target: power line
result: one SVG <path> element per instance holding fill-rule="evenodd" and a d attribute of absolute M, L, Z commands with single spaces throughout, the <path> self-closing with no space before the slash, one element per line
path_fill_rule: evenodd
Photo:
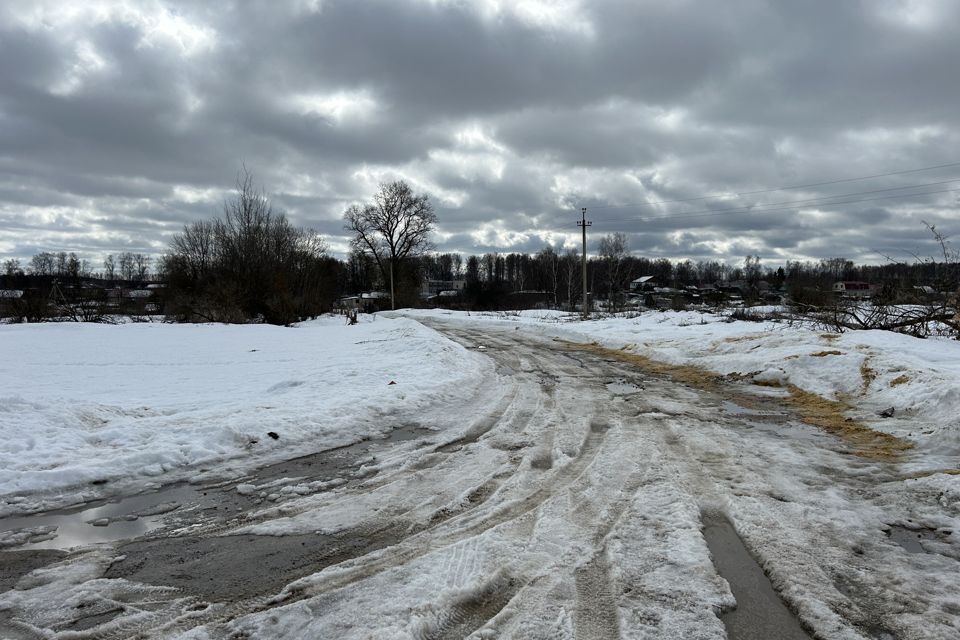
<path fill-rule="evenodd" d="M 864 195 L 909 189 L 917 189 L 948 184 L 960 181 L 960 178 L 954 178 L 949 180 L 887 188 L 837 194 L 812 198 L 748 205 L 718 209 L 707 209 L 654 216 L 605 219 L 601 222 L 642 221 L 652 219 L 685 217 L 726 213 L 760 211 L 768 207 L 787 205 L 786 209 L 804 205 L 809 206 L 839 204 L 871 200 L 872 198 L 847 202 L 828 202 L 838 198 L 847 198 Z M 905 197 L 913 195 L 924 195 L 948 192 L 952 190 L 916 193 L 896 194 L 891 197 Z"/>
<path fill-rule="evenodd" d="M 601 222 L 649 222 L 654 221 L 709 217 L 741 212 L 746 213 L 767 213 L 791 210 L 800 206 L 829 206 L 841 204 L 849 204 L 881 200 L 960 192 L 960 188 L 890 195 L 829 202 L 814 202 L 810 200 L 803 200 L 793 201 L 786 206 L 773 206 L 786 203 L 770 203 L 762 205 L 710 210 L 654 216 L 637 217 L 601 220 Z M 859 194 L 855 193 L 846 195 L 826 196 L 815 200 L 822 200 Z M 571 226 L 567 223 L 559 226 L 564 227 Z M 959 179 L 946 182 L 957 182 Z"/>
<path fill-rule="evenodd" d="M 781 191 L 831 185 L 866 180 L 870 179 L 930 171 L 937 169 L 960 166 L 960 162 L 953 162 L 944 164 L 863 176 L 796 185 L 783 186 L 733 193 L 715 194 L 676 199 L 655 201 L 645 201 L 631 204 L 590 206 L 590 210 L 596 210 L 629 208 L 683 202 L 689 202 L 710 199 L 736 197 Z"/>
<path fill-rule="evenodd" d="M 709 217 L 715 215 L 724 215 L 737 212 L 760 213 L 765 213 L 795 209 L 796 205 L 768 208 L 764 204 L 756 208 L 744 207 L 733 209 L 728 209 L 697 212 L 685 214 L 678 214 L 662 216 L 654 216 L 624 219 L 618 221 L 636 221 L 645 222 L 661 220 L 670 220 L 697 217 Z M 960 192 L 960 188 L 905 194 L 898 194 L 859 199 L 819 203 L 806 206 L 825 206 L 841 204 L 847 204 L 897 198 Z M 603 222 L 614 222 L 619 220 L 607 220 Z"/>

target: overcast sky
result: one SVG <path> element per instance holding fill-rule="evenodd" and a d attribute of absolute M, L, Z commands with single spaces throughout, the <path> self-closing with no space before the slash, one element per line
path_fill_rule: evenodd
<path fill-rule="evenodd" d="M 164 253 L 168 238 L 186 223 L 216 215 L 243 165 L 293 222 L 321 231 L 337 255 L 348 248 L 341 217 L 349 203 L 368 201 L 380 181 L 404 179 L 431 197 L 439 218 L 437 250 L 469 253 L 523 251 L 579 244 L 579 207 L 588 206 L 591 239 L 622 230 L 636 255 L 742 262 L 744 255 L 760 255 L 766 264 L 842 256 L 868 264 L 934 253 L 924 219 L 960 239 L 960 165 L 798 189 L 736 194 L 960 163 L 960 3 L 953 0 L 694 1 L 584 0 L 266 0 L 250 2 L 4 0 L 0 5 L 0 258 L 26 258 L 39 251 L 75 251 L 97 262 L 108 252 Z M 706 195 L 725 197 L 676 202 Z"/>

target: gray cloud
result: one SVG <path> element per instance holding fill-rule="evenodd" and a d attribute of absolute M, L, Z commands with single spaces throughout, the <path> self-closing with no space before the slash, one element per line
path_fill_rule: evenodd
<path fill-rule="evenodd" d="M 691 202 L 641 204 L 841 179 L 960 161 L 960 85 L 954 80 L 960 5 L 946 0 L 912 3 L 884 0 L 869 3 L 733 1 L 491 3 L 448 0 L 199 3 L 156 0 L 64 10 L 62 3 L 21 0 L 0 7 L 0 258 L 27 257 L 39 250 L 75 250 L 97 260 L 103 253 L 134 249 L 158 254 L 182 224 L 217 214 L 243 164 L 292 220 L 325 234 L 336 251 L 347 247 L 340 216 L 347 204 L 368 199 L 380 180 L 403 178 L 432 195 L 440 220 L 437 248 L 456 252 L 529 251 L 577 243 L 578 207 L 589 206 L 593 237 L 615 231 L 627 232 L 633 250 L 643 255 L 739 261 L 749 252 L 772 262 L 842 256 L 864 262 L 884 261 L 883 247 L 927 256 L 935 251 L 923 219 L 955 234 L 957 192 L 795 208 L 769 204 L 960 178 L 960 166 L 849 183 Z M 690 212 L 736 206 L 753 209 L 690 218 Z"/>

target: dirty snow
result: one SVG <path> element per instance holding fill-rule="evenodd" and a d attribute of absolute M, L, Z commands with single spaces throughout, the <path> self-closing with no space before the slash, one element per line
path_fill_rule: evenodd
<path fill-rule="evenodd" d="M 576 321 L 578 316 L 552 311 L 469 313 L 432 310 L 405 312 L 410 317 L 460 318 L 465 321 L 521 324 L 528 331 L 574 341 L 598 343 L 609 348 L 621 349 L 669 364 L 697 366 L 720 374 L 746 376 L 757 382 L 791 385 L 831 400 L 843 401 L 850 405 L 850 417 L 869 423 L 870 427 L 906 439 L 930 455 L 911 471 L 928 471 L 934 468 L 956 468 L 960 447 L 960 341 L 941 337 L 923 339 L 885 331 L 854 331 L 838 334 L 772 322 L 730 322 L 725 315 L 696 312 L 648 312 L 632 317 L 596 319 L 584 323 Z M 879 413 L 892 407 L 894 411 L 891 419 L 880 418 Z"/>
<path fill-rule="evenodd" d="M 829 435 L 803 424 L 750 424 L 760 414 L 727 401 L 710 407 L 691 388 L 641 380 L 596 380 L 596 398 L 561 393 L 583 382 L 575 367 L 561 373 L 555 359 L 539 362 L 527 353 L 513 370 L 492 366 L 496 344 L 476 344 L 471 351 L 409 320 L 382 318 L 355 328 L 312 323 L 291 330 L 259 327 L 176 327 L 122 329 L 143 332 L 78 353 L 65 346 L 72 330 L 94 338 L 100 329 L 54 329 L 17 352 L 15 367 L 59 382 L 41 385 L 42 394 L 23 381 L 21 411 L 49 438 L 66 437 L 52 428 L 45 414 L 50 406 L 70 418 L 73 430 L 92 430 L 78 415 L 113 416 L 145 406 L 158 415 L 112 417 L 124 444 L 116 450 L 78 441 L 88 456 L 111 451 L 121 463 L 113 477 L 149 481 L 135 464 L 145 454 L 139 423 L 213 440 L 206 459 L 201 454 L 162 472 L 173 478 L 185 468 L 247 464 L 264 457 L 290 455 L 288 440 L 329 444 L 375 431 L 384 418 L 384 398 L 400 409 L 389 417 L 394 424 L 410 413 L 447 409 L 447 424 L 482 422 L 487 414 L 501 417 L 503 427 L 448 455 L 433 446 L 401 449 L 362 467 L 371 476 L 348 492 L 341 481 L 317 487 L 286 485 L 291 503 L 263 506 L 258 523 L 232 532 L 272 535 L 396 532 L 397 541 L 289 584 L 279 597 L 294 594 L 303 599 L 259 612 L 238 616 L 228 627 L 240 637 L 545 638 L 725 638 L 718 614 L 736 601 L 715 570 L 701 531 L 702 510 L 726 515 L 788 605 L 819 638 L 859 640 L 868 638 L 955 638 L 960 633 L 960 599 L 955 595 L 960 543 L 960 476 L 932 472 L 956 469 L 960 451 L 960 341 L 923 340 L 882 332 L 853 332 L 839 335 L 769 323 L 728 322 L 721 316 L 686 312 L 572 323 L 558 313 L 467 314 L 437 311 L 404 312 L 461 326 L 516 327 L 516 332 L 598 343 L 673 364 L 692 365 L 757 383 L 789 385 L 845 403 L 851 417 L 908 440 L 916 447 L 898 464 L 853 457 Z M 28 575 L 0 606 L 42 609 L 50 599 L 87 597 L 105 607 L 132 589 L 152 587 L 98 579 L 96 553 Z M 148 378 L 152 390 L 114 372 L 113 395 L 93 382 L 71 382 L 79 370 L 103 384 L 109 376 L 95 367 L 80 367 L 88 359 L 110 371 L 131 359 L 105 347 L 122 343 L 151 364 L 128 371 Z M 3 449 L 4 462 L 39 474 L 41 454 Z M 932 534 L 918 543 L 926 553 L 909 553 L 890 535 L 892 528 Z M 190 357 L 194 386 L 155 372 Z M 60 463 L 87 482 L 109 466 L 93 462 Z M 182 439 L 152 435 L 156 454 L 180 450 Z M 253 448 L 221 435 L 241 420 L 243 438 L 258 437 Z M 221 637 L 223 629 L 197 628 L 176 637 Z M 58 352 L 75 353 L 73 369 L 57 363 Z M 244 495 L 269 489 L 245 482 L 235 490 Z M 55 461 L 71 458 L 45 439 Z M 335 417 L 322 425 L 312 422 L 315 411 Z M 184 615 L 171 594 L 170 616 Z M 216 407 L 199 407 L 204 398 L 217 398 Z M 223 370 L 224 382 L 202 379 Z M 269 429 L 282 435 L 278 441 L 263 437 Z"/>

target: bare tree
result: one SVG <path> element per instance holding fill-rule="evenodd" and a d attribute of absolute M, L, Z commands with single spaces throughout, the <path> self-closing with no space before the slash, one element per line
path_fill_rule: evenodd
<path fill-rule="evenodd" d="M 12 258 L 4 261 L 4 272 L 6 276 L 11 277 L 23 275 L 23 270 L 19 259 Z"/>
<path fill-rule="evenodd" d="M 182 262 L 182 266 L 187 270 L 187 274 L 191 280 L 197 280 L 208 272 L 213 264 L 215 247 L 214 226 L 212 222 L 204 221 L 199 221 L 185 226 L 183 231 L 175 236 L 171 242 L 171 248 L 173 252 Z"/>
<path fill-rule="evenodd" d="M 30 270 L 33 275 L 45 276 L 54 274 L 55 260 L 55 255 L 49 252 L 42 252 L 32 256 L 30 264 Z"/>
<path fill-rule="evenodd" d="M 331 307 L 336 279 L 336 261 L 326 255 L 326 244 L 315 231 L 294 227 L 282 212 L 275 212 L 265 194 L 255 187 L 252 175 L 244 168 L 238 176 L 236 196 L 224 202 L 222 216 L 209 221 L 199 221 L 188 225 L 171 240 L 171 253 L 159 261 L 158 270 L 165 274 L 168 287 L 166 302 L 169 313 L 181 319 L 233 322 L 256 318 L 275 324 L 287 324 L 324 311 Z M 147 265 L 146 261 L 139 262 L 134 256 L 138 276 Z"/>
<path fill-rule="evenodd" d="M 81 275 L 81 261 L 75 252 L 70 252 L 67 257 L 65 273 L 60 275 L 65 275 L 75 280 Z"/>
<path fill-rule="evenodd" d="M 759 284 L 763 274 L 763 270 L 759 255 L 755 256 L 747 255 L 744 261 L 743 276 L 749 288 L 749 292 L 752 299 L 756 299 L 759 295 Z"/>
<path fill-rule="evenodd" d="M 133 255 L 134 267 L 134 273 L 135 277 L 138 281 L 143 282 L 147 280 L 149 273 L 149 267 L 151 260 L 150 256 L 144 254 L 138 253 Z"/>
<path fill-rule="evenodd" d="M 608 283 L 608 298 L 615 311 L 620 300 L 620 292 L 623 287 L 622 278 L 622 265 L 628 253 L 628 246 L 626 234 L 619 232 L 608 234 L 601 239 L 598 246 L 598 253 L 606 265 Z"/>
<path fill-rule="evenodd" d="M 395 273 L 400 262 L 409 257 L 416 257 L 431 248 L 429 237 L 437 219 L 427 195 L 414 193 L 410 186 L 403 181 L 381 184 L 371 203 L 361 207 L 354 205 L 348 208 L 344 215 L 345 228 L 354 234 L 353 247 L 373 255 L 385 282 L 390 281 L 391 309 L 395 309 Z"/>
<path fill-rule="evenodd" d="M 558 257 L 556 252 L 549 244 L 537 253 L 535 259 L 543 281 L 549 288 L 553 295 L 553 307 L 556 308 L 558 304 Z"/>
<path fill-rule="evenodd" d="M 580 264 L 580 256 L 579 251 L 575 248 L 568 248 L 564 255 L 564 260 L 566 267 L 567 303 L 571 309 L 575 308 L 575 295 L 579 295 L 579 288 L 578 290 L 579 281 L 577 274 Z"/>
<path fill-rule="evenodd" d="M 114 280 L 116 276 L 116 262 L 114 258 L 113 254 L 108 254 L 103 262 L 104 272 L 104 278 L 110 281 Z"/>
<path fill-rule="evenodd" d="M 135 262 L 134 255 L 130 252 L 122 252 L 119 257 L 119 267 L 121 280 L 130 281 L 134 279 L 135 269 Z"/>

